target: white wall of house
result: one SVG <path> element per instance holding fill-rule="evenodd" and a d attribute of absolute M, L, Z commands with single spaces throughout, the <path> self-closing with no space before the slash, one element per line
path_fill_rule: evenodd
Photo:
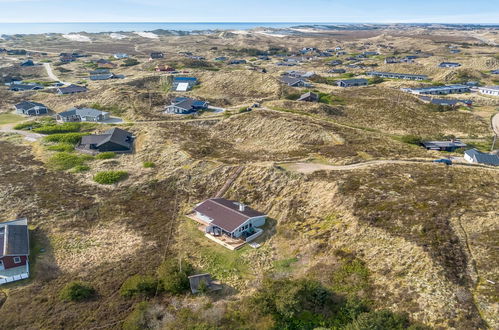
<path fill-rule="evenodd" d="M 235 237 L 239 237 L 241 236 L 243 232 L 247 231 L 250 227 L 254 227 L 254 228 L 263 226 L 264 225 L 266 220 L 266 216 L 261 216 L 259 217 L 249 218 L 249 219 L 233 231 L 233 233 Z"/>
<path fill-rule="evenodd" d="M 466 153 L 464 155 L 464 159 L 470 163 L 474 163 L 475 162 L 474 158 L 473 158 L 469 155 Z"/>

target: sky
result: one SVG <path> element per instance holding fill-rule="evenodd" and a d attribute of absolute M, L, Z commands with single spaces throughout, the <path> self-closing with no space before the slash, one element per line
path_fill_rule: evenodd
<path fill-rule="evenodd" d="M 0 23 L 35 22 L 311 22 L 320 22 L 335 23 L 339 22 L 362 23 L 499 23 L 499 0 L 374 0 L 204 0 L 0 0 Z"/>

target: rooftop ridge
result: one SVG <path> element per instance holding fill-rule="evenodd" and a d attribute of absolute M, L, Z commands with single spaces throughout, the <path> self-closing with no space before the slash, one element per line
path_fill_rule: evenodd
<path fill-rule="evenodd" d="M 222 204 L 217 201 L 218 200 L 219 200 L 223 198 L 213 198 L 209 200 L 211 200 L 216 203 L 222 207 L 227 209 L 238 214 L 243 216 L 249 219 L 251 217 L 237 210 L 235 210 L 229 207 Z M 228 201 L 230 201 L 229 199 Z"/>

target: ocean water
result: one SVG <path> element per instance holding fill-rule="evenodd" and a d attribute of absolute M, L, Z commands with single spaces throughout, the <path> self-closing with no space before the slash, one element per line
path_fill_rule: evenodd
<path fill-rule="evenodd" d="M 286 28 L 294 26 L 308 24 L 306 23 L 274 23 L 270 22 L 236 23 L 225 22 L 221 23 L 150 23 L 131 23 L 127 22 L 121 23 L 100 23 L 0 23 L 0 35 L 27 34 L 56 33 L 67 33 L 86 32 L 90 33 L 111 32 L 115 32 L 152 31 L 157 29 L 183 31 L 214 30 L 249 30 L 257 27 L 280 28 Z"/>

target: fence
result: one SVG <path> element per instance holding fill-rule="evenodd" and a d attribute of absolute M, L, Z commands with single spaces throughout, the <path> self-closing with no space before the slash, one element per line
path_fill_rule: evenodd
<path fill-rule="evenodd" d="M 257 232 L 252 235 L 248 237 L 247 237 L 245 241 L 248 242 L 249 242 L 255 239 L 260 236 L 263 232 L 263 230 L 258 228 L 255 228 L 256 231 Z"/>
<path fill-rule="evenodd" d="M 21 274 L 8 277 L 0 278 L 0 285 L 16 281 L 24 279 L 26 279 L 29 277 L 29 273 L 21 273 Z"/>

